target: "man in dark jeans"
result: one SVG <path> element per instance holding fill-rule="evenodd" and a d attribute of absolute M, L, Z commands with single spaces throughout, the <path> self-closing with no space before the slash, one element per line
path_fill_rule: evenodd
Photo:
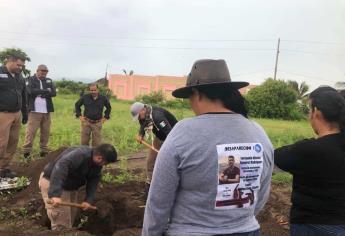
<path fill-rule="evenodd" d="M 9 177 L 15 177 L 15 174 L 8 167 L 11 160 L 16 150 L 19 139 L 19 135 L 21 124 L 26 124 L 28 119 L 26 101 L 26 88 L 25 81 L 21 74 L 21 72 L 25 64 L 26 58 L 16 55 L 11 55 L 7 57 L 4 66 L 0 67 L 0 133 L 0 178 Z"/>
<path fill-rule="evenodd" d="M 80 119 L 81 123 L 81 145 L 89 145 L 90 137 L 92 134 L 92 146 L 98 146 L 101 142 L 101 133 L 102 125 L 105 121 L 110 119 L 111 106 L 108 98 L 104 96 L 99 94 L 98 85 L 96 84 L 90 84 L 89 89 L 90 93 L 82 96 L 75 104 L 76 117 Z M 81 106 L 84 106 L 84 115 L 82 115 Z M 103 117 L 103 111 L 104 107 L 106 108 Z"/>

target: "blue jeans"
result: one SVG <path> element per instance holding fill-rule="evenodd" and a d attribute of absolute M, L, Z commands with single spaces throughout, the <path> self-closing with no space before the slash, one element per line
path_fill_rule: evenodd
<path fill-rule="evenodd" d="M 244 233 L 240 233 L 228 234 L 214 235 L 217 236 L 260 236 L 260 232 L 259 229 L 254 231 Z"/>
<path fill-rule="evenodd" d="M 290 227 L 290 235 L 293 236 L 345 236 L 345 225 L 332 225 L 312 224 L 291 224 Z"/>

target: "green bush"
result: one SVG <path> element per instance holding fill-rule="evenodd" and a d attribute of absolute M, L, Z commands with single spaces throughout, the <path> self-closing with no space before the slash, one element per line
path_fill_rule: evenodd
<path fill-rule="evenodd" d="M 135 99 L 136 101 L 140 101 L 146 104 L 155 105 L 159 105 L 166 100 L 165 99 L 163 92 L 161 90 L 159 91 L 154 91 L 148 94 L 142 95 L 137 96 Z"/>
<path fill-rule="evenodd" d="M 184 108 L 186 109 L 190 109 L 190 104 L 188 100 L 189 99 L 171 99 L 173 100 L 168 100 L 161 104 L 162 105 L 169 108 L 173 108 L 180 109 Z"/>
<path fill-rule="evenodd" d="M 246 97 L 249 113 L 250 116 L 254 117 L 263 118 L 293 120 L 299 120 L 305 118 L 301 111 L 298 105 L 297 100 L 297 94 L 285 81 L 279 80 L 267 79 L 263 84 L 249 91 Z"/>
<path fill-rule="evenodd" d="M 77 94 L 82 95 L 88 92 L 88 89 L 90 84 L 88 83 L 78 82 L 70 80 L 63 79 L 61 80 L 55 81 L 55 85 L 58 90 L 58 93 L 61 94 Z M 112 93 L 110 89 L 107 87 L 103 85 L 98 84 L 99 93 L 108 97 L 108 98 L 112 97 Z"/>

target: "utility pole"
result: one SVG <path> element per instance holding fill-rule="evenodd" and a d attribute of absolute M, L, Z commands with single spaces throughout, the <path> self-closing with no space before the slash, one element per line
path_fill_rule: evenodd
<path fill-rule="evenodd" d="M 278 63 L 278 57 L 280 50 L 279 52 L 280 44 L 280 38 L 278 38 L 278 43 L 276 55 L 275 67 L 274 76 L 274 80 L 276 80 L 277 69 Z"/>

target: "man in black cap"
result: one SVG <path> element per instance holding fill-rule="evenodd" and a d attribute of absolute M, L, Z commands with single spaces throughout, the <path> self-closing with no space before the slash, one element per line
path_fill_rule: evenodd
<path fill-rule="evenodd" d="M 67 206 L 62 206 L 58 203 L 65 202 L 77 202 L 78 198 L 78 189 L 84 185 L 86 185 L 86 193 L 85 200 L 82 202 L 83 210 L 90 209 L 94 198 L 98 183 L 101 177 L 101 171 L 103 166 L 117 161 L 117 153 L 114 147 L 109 144 L 102 144 L 94 148 L 86 146 L 80 146 L 68 148 L 63 152 L 52 162 L 45 166 L 39 180 L 39 185 L 44 202 L 47 210 L 47 214 L 51 222 L 51 226 L 52 230 L 59 230 L 63 228 L 72 228 L 77 212 Z"/>
<path fill-rule="evenodd" d="M 17 148 L 21 123 L 25 125 L 28 119 L 26 99 L 26 88 L 25 81 L 21 74 L 21 72 L 25 64 L 26 58 L 18 55 L 9 55 L 7 58 L 3 66 L 0 67 L 0 144 L 0 178 L 9 177 L 15 177 L 15 173 L 8 169 L 9 164 Z"/>

